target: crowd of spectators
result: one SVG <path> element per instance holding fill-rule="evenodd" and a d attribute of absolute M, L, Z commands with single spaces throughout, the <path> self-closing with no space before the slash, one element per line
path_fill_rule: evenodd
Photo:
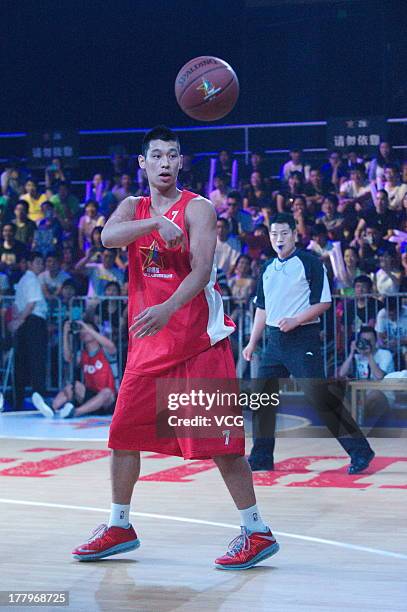
<path fill-rule="evenodd" d="M 187 153 L 179 176 L 180 186 L 206 196 L 212 201 L 218 215 L 216 257 L 219 281 L 230 313 L 236 318 L 242 306 L 250 304 L 262 263 L 273 254 L 268 233 L 271 218 L 275 212 L 291 212 L 296 220 L 299 248 L 308 249 L 324 262 L 328 272 L 332 292 L 341 298 L 336 301 L 335 324 L 338 347 L 342 344 L 344 359 L 354 347 L 353 341 L 362 327 L 368 325 L 376 329 L 378 346 L 392 350 L 401 369 L 406 368 L 407 326 L 406 303 L 398 294 L 407 292 L 407 162 L 399 159 L 388 142 L 382 142 L 374 159 L 368 159 L 361 151 L 331 152 L 317 163 L 308 163 L 300 149 L 292 149 L 277 178 L 271 174 L 268 157 L 261 151 L 253 151 L 246 166 L 224 149 L 210 168 Z M 0 295 L 14 295 L 17 284 L 28 269 L 29 254 L 35 252 L 39 258 L 38 279 L 46 300 L 59 297 L 63 307 L 68 308 L 69 299 L 82 296 L 93 321 L 118 335 L 127 333 L 122 308 L 103 305 L 97 301 L 106 296 L 126 296 L 128 275 L 126 250 L 105 249 L 101 242 L 101 231 L 106 220 L 124 198 L 130 195 L 148 195 L 148 185 L 143 171 L 138 168 L 128 169 L 119 155 L 113 161 L 110 176 L 96 172 L 83 193 L 75 195 L 70 186 L 71 176 L 59 159 L 54 159 L 43 176 L 37 176 L 15 161 L 8 164 L 1 175 L 0 218 Z M 2 329 L 6 329 L 14 315 L 7 314 L 2 308 Z M 51 318 L 56 314 L 50 305 L 49 330 L 56 330 Z M 325 330 L 333 338 L 333 324 Z"/>

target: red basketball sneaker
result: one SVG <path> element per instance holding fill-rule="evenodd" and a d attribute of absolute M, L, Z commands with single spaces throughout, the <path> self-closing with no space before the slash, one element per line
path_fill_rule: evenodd
<path fill-rule="evenodd" d="M 87 542 L 75 549 L 72 553 L 74 559 L 81 561 L 91 561 L 136 549 L 140 546 L 140 542 L 134 529 L 130 524 L 130 528 L 124 528 L 113 526 L 109 528 L 106 524 L 100 524 L 93 532 L 91 537 Z"/>
<path fill-rule="evenodd" d="M 241 527 L 241 534 L 235 538 L 230 542 L 228 550 L 225 555 L 215 560 L 215 568 L 230 570 L 233 569 L 248 569 L 269 557 L 277 553 L 279 549 L 279 545 L 276 541 L 269 528 L 268 532 L 251 532 L 244 527 Z"/>

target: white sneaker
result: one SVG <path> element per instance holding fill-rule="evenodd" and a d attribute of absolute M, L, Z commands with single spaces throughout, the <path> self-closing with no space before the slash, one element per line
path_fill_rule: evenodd
<path fill-rule="evenodd" d="M 70 418 L 74 416 L 75 406 L 70 402 L 66 402 L 59 412 L 61 418 Z"/>
<path fill-rule="evenodd" d="M 0 413 L 3 412 L 4 408 L 4 404 L 5 404 L 4 400 L 4 396 L 3 393 L 0 392 Z"/>
<path fill-rule="evenodd" d="M 54 418 L 55 414 L 54 410 L 45 402 L 42 396 L 39 393 L 35 392 L 32 395 L 32 402 L 35 407 L 44 417 L 49 418 Z"/>

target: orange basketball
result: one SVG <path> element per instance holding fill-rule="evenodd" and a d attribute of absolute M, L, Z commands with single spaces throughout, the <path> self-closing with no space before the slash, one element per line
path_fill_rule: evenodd
<path fill-rule="evenodd" d="M 239 95 L 239 84 L 238 79 L 233 69 L 227 62 L 212 56 L 200 56 L 189 61 L 180 69 L 175 82 L 175 93 L 177 101 L 183 111 L 192 118 L 203 121 L 214 121 L 223 117 L 229 113 L 235 105 Z"/>

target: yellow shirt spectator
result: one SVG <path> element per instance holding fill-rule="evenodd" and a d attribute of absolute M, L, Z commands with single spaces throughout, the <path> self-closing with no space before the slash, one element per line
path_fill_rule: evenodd
<path fill-rule="evenodd" d="M 47 200 L 46 194 L 39 194 L 37 191 L 37 185 L 33 180 L 29 179 L 25 185 L 26 194 L 22 195 L 20 199 L 24 200 L 29 204 L 28 218 L 35 222 L 37 222 L 44 218 L 43 212 L 41 208 L 42 203 Z"/>

